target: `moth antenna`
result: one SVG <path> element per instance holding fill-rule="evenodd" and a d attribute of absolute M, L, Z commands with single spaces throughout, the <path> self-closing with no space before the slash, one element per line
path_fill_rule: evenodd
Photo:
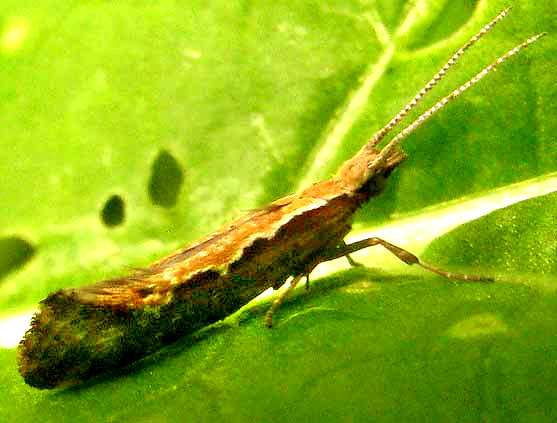
<path fill-rule="evenodd" d="M 512 56 L 547 34 L 545 31 L 532 37 L 508 51 L 482 70 L 472 78 L 458 88 L 453 91 L 443 98 L 417 118 L 399 133 L 382 149 L 378 158 L 370 164 L 369 168 L 375 168 L 385 163 L 389 156 L 400 142 L 406 138 L 418 127 L 433 115 L 469 88 L 478 82 L 489 73 L 495 70 L 497 66 L 504 62 Z"/>
<path fill-rule="evenodd" d="M 389 132 L 394 128 L 445 75 L 449 69 L 453 66 L 464 53 L 511 11 L 510 6 L 499 13 L 492 21 L 487 24 L 465 44 L 458 50 L 453 55 L 438 72 L 415 96 L 401 111 L 386 124 L 383 128 L 379 130 L 367 144 L 365 148 L 370 148 L 376 146 L 385 136 Z"/>

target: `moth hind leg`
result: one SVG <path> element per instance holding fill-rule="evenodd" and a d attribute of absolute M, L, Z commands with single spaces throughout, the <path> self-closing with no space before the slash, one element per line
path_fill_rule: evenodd
<path fill-rule="evenodd" d="M 333 258 L 348 257 L 352 253 L 365 248 L 378 245 L 382 246 L 402 261 L 409 265 L 416 264 L 432 272 L 451 280 L 459 281 L 482 282 L 493 282 L 495 278 L 479 275 L 463 274 L 451 272 L 437 267 L 421 261 L 418 257 L 406 250 L 377 237 L 372 237 L 349 244 L 343 243 L 337 249 Z"/>

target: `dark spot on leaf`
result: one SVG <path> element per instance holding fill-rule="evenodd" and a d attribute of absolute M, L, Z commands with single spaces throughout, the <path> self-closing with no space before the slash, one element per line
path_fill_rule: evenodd
<path fill-rule="evenodd" d="M 35 252 L 35 248 L 27 241 L 16 236 L 10 236 L 1 238 L 0 239 L 0 278 L 3 278 L 7 274 L 12 271 L 23 266 L 27 262 L 28 262 Z"/>
<path fill-rule="evenodd" d="M 118 195 L 112 195 L 106 202 L 101 212 L 101 218 L 104 224 L 108 227 L 112 227 L 120 225 L 124 221 L 125 215 L 125 204 L 122 198 Z"/>
<path fill-rule="evenodd" d="M 176 205 L 181 187 L 184 180 L 182 168 L 175 158 L 165 150 L 159 152 L 153 163 L 151 177 L 148 186 L 148 192 L 152 203 L 163 207 L 170 208 Z"/>

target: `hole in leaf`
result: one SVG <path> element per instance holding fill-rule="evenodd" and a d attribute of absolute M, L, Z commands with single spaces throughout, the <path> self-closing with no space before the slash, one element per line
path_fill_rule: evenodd
<path fill-rule="evenodd" d="M 120 225 L 124 221 L 125 215 L 125 204 L 122 198 L 118 195 L 112 195 L 106 202 L 103 207 L 101 213 L 101 218 L 104 224 L 108 227 L 112 227 Z"/>
<path fill-rule="evenodd" d="M 28 242 L 23 239 L 16 236 L 6 237 L 0 238 L 0 278 L 3 278 L 7 274 L 12 271 L 23 266 L 27 262 L 29 261 L 35 252 L 35 248 Z"/>
<path fill-rule="evenodd" d="M 152 203 L 163 207 L 170 208 L 176 205 L 181 187 L 184 180 L 182 168 L 175 158 L 167 150 L 161 150 L 152 164 L 152 171 L 148 186 L 148 193 Z"/>

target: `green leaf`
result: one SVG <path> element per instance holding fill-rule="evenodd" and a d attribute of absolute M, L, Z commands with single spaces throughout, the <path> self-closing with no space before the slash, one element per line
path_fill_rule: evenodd
<path fill-rule="evenodd" d="M 179 3 L 134 1 L 70 3 L 50 0 L 41 3 L 4 1 L 0 22 L 1 104 L 0 246 L 6 259 L 0 260 L 0 305 L 4 318 L 30 309 L 50 291 L 123 274 L 129 266 L 143 266 L 252 209 L 329 176 L 406 103 L 464 42 L 508 4 L 498 0 L 396 2 L 312 1 Z M 456 226 L 424 252 L 427 261 L 462 271 L 496 274 L 501 282 L 490 284 L 454 284 L 406 266 L 372 248 L 358 257 L 371 268 L 335 270 L 343 263 L 319 267 L 308 294 L 303 289 L 277 312 L 274 330 L 264 330 L 261 319 L 270 301 L 260 301 L 212 328 L 178 342 L 127 371 L 72 389 L 46 392 L 27 387 L 17 373 L 13 347 L 0 350 L 0 393 L 8 399 L 0 409 L 0 420 L 13 421 L 328 421 L 350 420 L 405 421 L 550 421 L 555 387 L 556 260 L 554 195 L 523 202 L 457 228 L 471 217 L 460 211 L 497 191 L 497 209 L 524 186 L 553 185 L 557 165 L 555 89 L 556 25 L 552 6 L 520 0 L 513 3 L 513 12 L 467 54 L 413 116 L 516 44 L 543 30 L 551 34 L 508 62 L 418 130 L 403 144 L 409 158 L 391 178 L 387 191 L 357 214 L 356 234 L 384 234 L 412 219 L 418 229 L 387 240 L 421 254 L 431 240 Z"/>

